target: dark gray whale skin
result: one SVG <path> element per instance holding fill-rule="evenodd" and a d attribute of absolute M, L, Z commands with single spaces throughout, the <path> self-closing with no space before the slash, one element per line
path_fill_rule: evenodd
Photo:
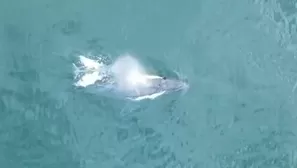
<path fill-rule="evenodd" d="M 102 84 L 96 83 L 87 87 L 88 92 L 95 93 L 102 95 L 104 95 L 110 97 L 114 97 L 128 99 L 136 99 L 142 97 L 164 92 L 164 94 L 166 94 L 174 92 L 184 91 L 188 89 L 189 85 L 184 81 L 176 79 L 168 79 L 165 77 L 161 78 L 151 79 L 150 78 L 152 85 L 148 87 L 141 86 L 136 88 L 132 90 L 120 90 L 116 82 L 104 83 Z"/>

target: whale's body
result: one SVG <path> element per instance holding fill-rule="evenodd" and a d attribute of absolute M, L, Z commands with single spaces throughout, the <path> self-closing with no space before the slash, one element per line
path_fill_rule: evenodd
<path fill-rule="evenodd" d="M 110 97 L 114 97 L 127 99 L 137 101 L 147 99 L 154 99 L 162 95 L 174 92 L 183 91 L 187 90 L 188 84 L 180 79 L 168 78 L 155 75 L 150 75 L 141 71 L 139 67 L 135 66 L 135 61 L 129 57 L 125 57 L 121 60 L 111 66 L 103 65 L 85 57 L 79 56 L 80 60 L 81 66 L 76 66 L 74 63 L 75 75 L 79 80 L 75 83 L 76 86 L 83 87 L 85 91 L 90 93 L 104 95 Z"/>
<path fill-rule="evenodd" d="M 138 84 L 131 88 L 123 88 L 116 82 L 100 83 L 96 83 L 90 86 L 86 87 L 86 88 L 91 90 L 91 92 L 95 92 L 99 94 L 102 94 L 114 97 L 122 98 L 137 101 L 147 99 L 154 99 L 162 95 L 174 92 L 184 91 L 188 88 L 188 84 L 185 82 L 181 80 L 175 79 L 168 79 L 163 77 L 153 76 L 157 78 L 149 79 L 147 80 L 148 84 L 144 85 Z"/>

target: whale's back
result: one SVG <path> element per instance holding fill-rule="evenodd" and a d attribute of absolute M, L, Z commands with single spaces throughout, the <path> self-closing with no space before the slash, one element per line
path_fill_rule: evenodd
<path fill-rule="evenodd" d="M 105 92 L 106 94 L 110 94 L 110 96 L 120 97 L 125 98 L 138 100 L 139 99 L 153 99 L 167 93 L 174 92 L 186 89 L 187 85 L 185 82 L 175 79 L 169 79 L 161 78 L 162 77 L 158 78 L 151 79 L 149 85 L 136 85 L 135 87 L 128 89 L 118 87 L 120 86 L 115 82 L 116 83 L 97 84 L 93 86 L 92 86 L 94 91 L 102 93 Z"/>

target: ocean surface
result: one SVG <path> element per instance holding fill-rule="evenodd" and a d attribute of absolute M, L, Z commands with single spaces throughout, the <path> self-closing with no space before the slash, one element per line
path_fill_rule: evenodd
<path fill-rule="evenodd" d="M 7 168 L 292 168 L 297 166 L 297 83 L 297 3 L 293 0 L 134 0 L 127 1 L 119 0 L 30 0 L 25 1 L 9 0 L 1 0 L 0 5 L 0 168 Z M 99 95 L 87 94 L 73 87 L 72 65 L 75 55 L 81 54 L 106 57 L 112 60 L 127 52 L 144 62 L 147 68 L 163 74 L 169 74 L 177 70 L 186 77 L 191 87 L 185 95 L 171 94 L 154 100 L 135 103 L 107 98 Z"/>

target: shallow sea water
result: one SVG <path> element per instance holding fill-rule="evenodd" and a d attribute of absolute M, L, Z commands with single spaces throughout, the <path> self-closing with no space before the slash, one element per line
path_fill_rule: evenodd
<path fill-rule="evenodd" d="M 60 1 L 56 0 L 48 1 L 33 0 L 27 1 L 6 0 L 0 2 L 0 166 L 4 168 L 164 168 L 256 168 L 291 168 L 297 166 L 296 107 L 297 55 L 297 4 L 292 0 L 240 0 L 192 0 L 178 1 L 174 0 L 145 1 L 87 0 L 83 1 L 69 0 Z M 73 88 L 72 63 L 77 53 L 99 55 L 113 59 L 125 52 L 129 52 L 144 62 L 149 69 L 165 74 L 169 74 L 176 69 L 188 78 L 190 89 L 185 95 L 172 94 L 153 101 L 130 103 L 85 93 Z"/>

